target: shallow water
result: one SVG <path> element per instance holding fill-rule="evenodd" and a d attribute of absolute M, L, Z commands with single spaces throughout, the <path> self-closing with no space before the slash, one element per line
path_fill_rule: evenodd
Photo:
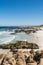
<path fill-rule="evenodd" d="M 18 41 L 22 41 L 35 42 L 36 41 L 36 37 L 31 33 L 32 34 L 28 34 L 21 32 L 23 33 L 18 33 L 14 35 L 9 34 L 13 32 L 9 32 L 5 31 L 7 32 L 0 32 L 0 44 L 4 44 L 5 42 L 5 44 L 11 42 L 15 43 L 13 42 Z"/>
<path fill-rule="evenodd" d="M 9 34 L 14 32 L 14 31 L 18 29 L 18 28 L 6 27 L 0 27 L 0 44 L 6 44 L 10 42 L 12 43 L 13 41 L 13 43 L 17 41 L 25 41 L 32 42 L 36 42 L 36 37 L 31 33 L 32 34 L 28 34 L 21 32 L 23 33 L 18 33 L 14 35 Z M 29 28 L 28 30 L 30 30 Z M 27 29 L 26 28 L 26 30 L 27 30 Z"/>
<path fill-rule="evenodd" d="M 15 35 L 15 39 L 12 40 L 12 42 L 17 41 L 27 41 L 31 43 L 32 42 L 36 43 L 37 38 L 35 37 L 33 33 L 29 34 L 28 34 L 21 32 L 23 33 L 18 33 Z"/>
<path fill-rule="evenodd" d="M 16 37 L 14 35 L 10 35 L 11 32 L 3 31 L 1 32 L 0 33 L 0 44 L 2 44 L 7 43 L 14 39 Z"/>

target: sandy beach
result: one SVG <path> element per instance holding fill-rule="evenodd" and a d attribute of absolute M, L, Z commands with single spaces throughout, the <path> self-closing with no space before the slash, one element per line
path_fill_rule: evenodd
<path fill-rule="evenodd" d="M 18 49 L 18 51 L 16 53 L 15 52 L 14 53 L 10 49 L 0 49 L 0 58 L 1 58 L 1 55 L 2 55 L 2 59 L 0 59 L 0 64 L 2 64 L 3 65 L 4 64 L 4 65 L 11 65 L 12 64 L 12 65 L 43 65 L 43 58 L 42 57 L 39 64 L 37 64 L 36 60 L 34 59 L 35 54 L 38 55 L 36 54 L 37 53 L 37 50 L 38 50 L 39 56 L 40 57 L 40 50 L 43 50 L 43 28 L 41 30 L 36 31 L 35 33 L 31 33 L 33 35 L 34 38 L 33 38 L 33 41 L 30 42 L 35 43 L 39 46 L 39 49 L 34 49 L 34 55 L 30 52 L 31 51 L 31 49 Z M 10 42 L 13 39 L 15 38 L 15 35 L 12 36 L 10 40 L 8 40 Z M 17 59 L 15 58 L 17 54 Z M 5 60 L 2 62 L 3 59 Z M 25 40 L 25 43 L 27 40 Z M 22 32 L 21 34 L 23 34 Z M 6 59 L 8 59 L 7 61 Z M 25 36 L 25 33 L 24 36 Z M 31 36 L 30 36 L 31 39 Z M 36 57 L 38 57 L 36 56 Z M 2 64 L 2 63 L 4 63 Z M 10 63 L 12 63 L 10 64 Z M 8 33 L 9 34 L 9 33 Z M 21 35 L 22 36 L 22 35 Z M 10 37 L 9 37 L 10 38 Z M 18 38 L 18 37 L 17 37 Z M 29 42 L 29 41 L 28 41 Z M 15 49 L 14 49 L 15 50 Z"/>
<path fill-rule="evenodd" d="M 40 28 L 42 29 L 33 34 L 37 37 L 37 43 L 39 46 L 39 50 L 43 50 L 43 28 Z"/>

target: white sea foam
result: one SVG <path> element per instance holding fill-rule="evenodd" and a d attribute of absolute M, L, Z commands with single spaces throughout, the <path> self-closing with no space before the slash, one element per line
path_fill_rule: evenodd
<path fill-rule="evenodd" d="M 9 34 L 13 32 L 9 32 L 3 31 L 5 32 L 0 32 L 0 44 L 11 42 L 14 38 L 15 40 L 15 35 L 11 35 Z"/>
<path fill-rule="evenodd" d="M 4 31 L 0 31 L 0 35 L 6 32 Z"/>
<path fill-rule="evenodd" d="M 4 42 L 2 43 L 8 43 L 12 41 L 15 37 L 16 36 L 14 36 L 4 39 Z"/>
<path fill-rule="evenodd" d="M 43 51 L 43 28 L 42 30 L 35 32 L 37 33 L 32 33 L 28 35 L 24 33 L 22 33 L 14 35 L 11 35 L 9 34 L 13 32 L 10 32 L 6 31 L 0 32 L 0 44 L 6 43 L 5 44 L 10 42 L 15 39 L 17 41 L 21 41 L 19 40 L 24 41 L 25 41 L 25 40 L 29 42 L 33 42 L 38 44 L 40 49 L 42 49 Z"/>

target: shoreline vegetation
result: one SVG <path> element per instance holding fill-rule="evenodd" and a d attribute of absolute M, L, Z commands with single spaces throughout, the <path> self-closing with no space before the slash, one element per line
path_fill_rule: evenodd
<path fill-rule="evenodd" d="M 6 52 L 5 53 L 1 53 L 0 56 L 0 65 L 43 65 L 43 50 L 40 50 L 38 45 L 36 44 L 38 43 L 30 43 L 26 41 L 18 41 L 14 43 L 4 44 L 0 44 L 0 49 L 5 50 L 4 52 Z M 35 31 L 41 30 L 40 26 L 35 27 L 37 26 L 31 27 L 21 27 L 23 26 L 17 28 L 19 29 L 20 28 L 20 30 L 16 30 L 14 31 L 16 32 L 10 34 L 13 35 L 17 33 L 24 32 L 27 34 L 32 33 L 30 32 L 35 33 L 37 32 Z M 31 28 L 31 30 L 22 30 L 25 29 L 26 28 L 26 29 Z M 28 51 L 29 48 L 31 50 Z M 23 51 L 23 50 L 27 50 L 27 51 Z M 7 49 L 8 51 L 6 54 Z M 43 26 L 43 25 L 41 26 L 42 28 Z M 4 51 L 0 51 L 1 52 L 2 52 Z M 11 31 L 11 30 L 10 29 L 10 31 Z M 35 52 L 35 50 L 36 50 L 36 51 Z"/>

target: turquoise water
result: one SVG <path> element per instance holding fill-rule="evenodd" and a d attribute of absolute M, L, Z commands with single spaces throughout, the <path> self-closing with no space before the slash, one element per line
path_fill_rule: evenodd
<path fill-rule="evenodd" d="M 15 43 L 17 41 L 22 41 L 35 42 L 36 40 L 36 38 L 33 33 L 29 34 L 24 33 L 22 32 L 23 33 L 18 33 L 14 35 L 11 35 L 12 32 L 13 34 L 13 29 L 15 31 L 17 29 L 13 28 L 14 29 L 10 28 L 12 29 L 6 28 L 8 29 L 4 28 L 1 28 L 0 31 L 0 44 L 6 44 L 11 42 L 12 44 L 12 42 Z M 11 31 L 8 31 L 9 30 Z"/>
<path fill-rule="evenodd" d="M 15 35 L 15 39 L 11 41 L 13 42 L 16 41 L 23 41 L 34 42 L 36 41 L 36 36 L 35 38 L 34 34 L 30 33 L 32 34 L 28 34 L 21 32 L 23 33 L 18 33 Z"/>

